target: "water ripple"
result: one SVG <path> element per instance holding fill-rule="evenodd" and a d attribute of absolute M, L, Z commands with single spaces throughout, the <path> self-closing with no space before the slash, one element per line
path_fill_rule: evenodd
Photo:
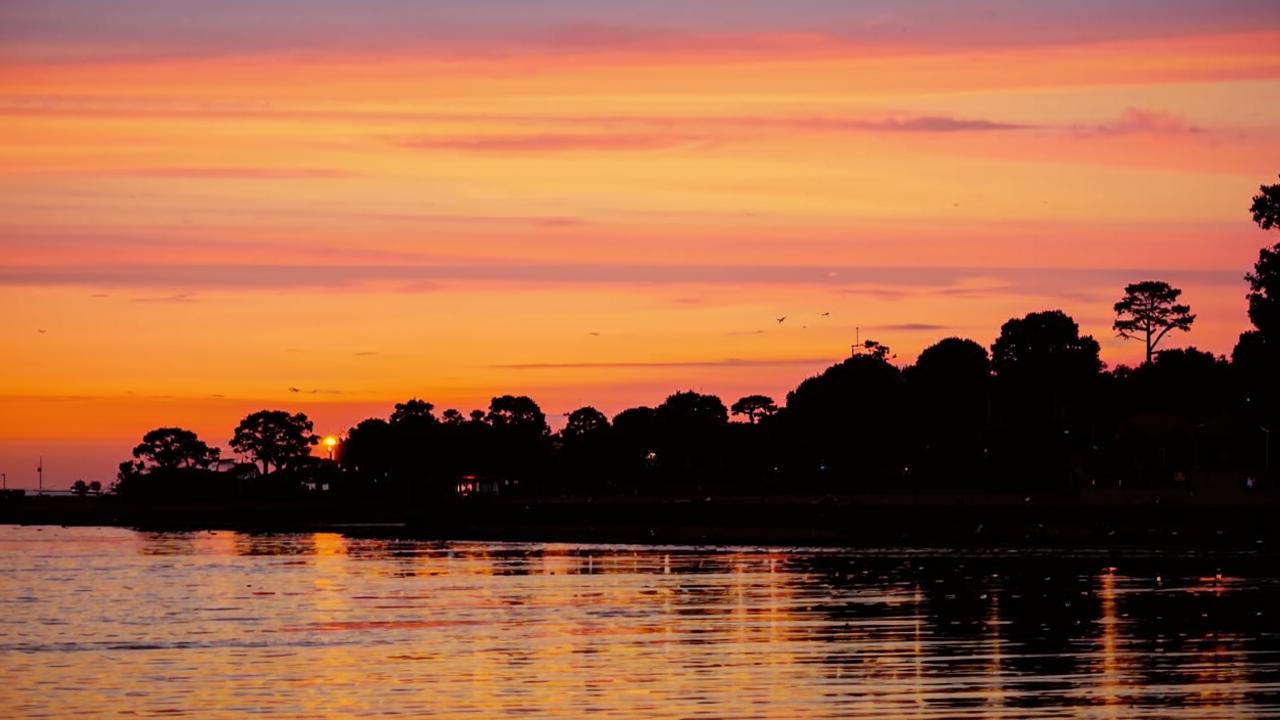
<path fill-rule="evenodd" d="M 330 534 L 141 533 L 112 529 L 0 527 L 0 659 L 7 672 L 0 696 L 5 718 L 143 716 L 346 718 L 350 717 L 875 718 L 1280 718 L 1280 577 L 1274 567 L 1247 554 L 1130 555 L 1120 560 L 1101 552 L 900 550 L 657 547 L 512 543 L 440 543 L 346 538 Z"/>

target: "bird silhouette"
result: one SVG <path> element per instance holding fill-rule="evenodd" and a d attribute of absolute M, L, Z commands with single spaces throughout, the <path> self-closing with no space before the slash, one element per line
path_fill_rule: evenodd
<path fill-rule="evenodd" d="M 299 393 L 302 391 L 298 388 L 292 386 L 288 388 L 289 392 L 294 393 Z"/>
<path fill-rule="evenodd" d="M 821 318 L 822 317 L 828 317 L 832 314 L 828 311 L 829 312 L 824 312 L 820 313 Z"/>
<path fill-rule="evenodd" d="M 46 330 L 44 329 L 39 329 L 37 330 L 38 334 L 46 334 Z"/>
<path fill-rule="evenodd" d="M 777 323 L 781 324 L 782 323 L 787 319 L 787 315 L 784 315 L 777 318 L 776 319 Z"/>

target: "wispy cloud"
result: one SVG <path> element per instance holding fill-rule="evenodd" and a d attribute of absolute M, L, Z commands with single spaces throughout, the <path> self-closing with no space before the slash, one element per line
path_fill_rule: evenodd
<path fill-rule="evenodd" d="M 524 126 L 558 127 L 563 130 L 525 133 L 432 134 L 389 137 L 390 143 L 404 148 L 483 152 L 540 152 L 582 150 L 646 150 L 706 144 L 723 139 L 727 132 L 902 133 L 932 134 L 1029 130 L 1042 126 L 987 118 L 961 117 L 939 114 L 901 114 L 868 116 L 816 115 L 684 115 L 525 113 L 496 112 L 490 113 L 396 110 L 324 109 L 244 103 L 213 105 L 141 98 L 53 97 L 38 95 L 0 97 L 0 115 L 49 115 L 199 118 L 361 122 L 371 124 L 435 123 L 450 124 L 467 123 Z M 139 176 L 216 177 L 221 172 L 232 178 L 237 171 L 253 172 L 242 168 L 155 168 L 136 171 Z M 322 169 L 282 168 L 264 173 L 262 179 L 272 179 L 271 172 L 282 178 L 315 178 L 344 177 L 343 172 Z"/>
<path fill-rule="evenodd" d="M 729 139 L 728 133 L 792 133 L 799 132 L 848 133 L 899 133 L 932 134 L 1024 130 L 1034 126 L 984 119 L 929 115 L 879 118 L 722 116 L 718 117 L 543 117 L 542 122 L 567 125 L 592 125 L 625 129 L 666 128 L 644 132 L 557 132 L 518 134 L 433 135 L 396 139 L 396 144 L 410 149 L 467 152 L 525 153 L 641 151 L 703 146 Z M 524 117 L 485 118 L 507 122 L 530 120 Z"/>
<path fill-rule="evenodd" d="M 682 368 L 769 367 L 784 367 L 810 365 L 833 362 L 831 357 L 806 357 L 802 358 L 727 358 L 703 360 L 605 361 L 577 361 L 499 364 L 490 366 L 496 369 L 517 370 L 607 369 Z"/>
<path fill-rule="evenodd" d="M 342 391 L 330 389 L 316 388 L 307 389 L 291 386 L 287 390 L 293 394 L 322 395 L 340 395 L 344 394 Z"/>
<path fill-rule="evenodd" d="M 1191 134 L 1203 132 L 1201 128 L 1191 125 L 1184 116 L 1160 110 L 1132 107 L 1125 110 L 1118 120 L 1093 127 L 1093 132 L 1100 134 L 1119 135 L 1143 133 L 1154 134 Z"/>
<path fill-rule="evenodd" d="M 130 299 L 129 302 L 136 303 L 177 304 L 183 304 L 197 302 L 196 297 L 194 293 L 186 292 L 169 295 L 140 297 Z"/>
<path fill-rule="evenodd" d="M 703 138 L 680 135 L 656 134 L 564 133 L 546 133 L 540 134 L 480 135 L 466 136 L 425 136 L 401 140 L 399 144 L 404 147 L 416 149 L 473 152 L 527 153 L 547 152 L 602 151 L 634 151 L 664 149 L 705 142 Z"/>
<path fill-rule="evenodd" d="M 906 323 L 872 325 L 864 326 L 868 329 L 875 330 L 911 332 L 918 331 L 940 331 L 948 329 L 949 326 L 940 324 L 910 322 Z"/>
<path fill-rule="evenodd" d="M 213 179 L 258 180 L 330 179 L 352 177 L 352 173 L 338 170 L 311 168 L 261 168 L 239 167 L 152 167 L 148 168 L 108 168 L 90 171 L 94 174 L 141 178 L 178 179 Z"/>
<path fill-rule="evenodd" d="M 920 133 L 944 133 L 1019 130 L 1028 129 L 1035 126 L 1023 124 L 971 118 L 960 118 L 945 116 L 917 116 L 911 117 L 875 119 L 798 118 L 778 123 L 813 130 Z"/>

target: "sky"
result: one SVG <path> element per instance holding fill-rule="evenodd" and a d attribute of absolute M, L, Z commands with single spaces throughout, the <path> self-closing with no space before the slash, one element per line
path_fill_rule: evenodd
<path fill-rule="evenodd" d="M 1111 307 L 1127 282 L 1162 278 L 1180 287 L 1199 320 L 1168 342 L 1228 354 L 1246 323 L 1243 277 L 1268 239 L 1248 218 L 1249 197 L 1280 171 L 1280 4 L 1271 0 L 1161 0 L 733 1 L 455 0 L 0 0 L 0 467 L 10 487 L 32 487 L 43 456 L 46 486 L 65 487 L 77 478 L 106 481 L 147 429 L 179 424 L 222 446 L 241 416 L 268 407 L 308 413 L 320 433 L 337 433 L 412 396 L 466 412 L 503 393 L 532 395 L 556 426 L 569 410 L 589 403 L 611 414 L 688 388 L 732 399 L 757 391 L 780 399 L 802 379 L 845 357 L 857 337 L 889 344 L 901 365 L 943 336 L 965 336 L 988 346 L 1008 317 L 1060 307 L 1098 339 L 1110 366 L 1140 360 L 1143 348 L 1114 336 Z"/>

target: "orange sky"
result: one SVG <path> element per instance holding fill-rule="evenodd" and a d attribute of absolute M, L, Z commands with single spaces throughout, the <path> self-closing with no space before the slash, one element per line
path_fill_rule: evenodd
<path fill-rule="evenodd" d="M 0 10 L 0 338 L 0 466 L 12 485 L 34 485 L 35 459 L 43 452 L 49 485 L 65 486 L 78 477 L 106 480 L 147 428 L 178 423 L 223 444 L 239 416 L 267 406 L 307 411 L 333 433 L 412 395 L 467 411 L 504 392 L 532 394 L 552 418 L 588 402 L 611 413 L 688 387 L 725 396 L 785 390 L 845 354 L 857 331 L 891 345 L 902 364 L 939 337 L 962 334 L 988 345 L 1008 316 L 1060 306 L 1102 341 L 1108 363 L 1133 362 L 1141 351 L 1112 337 L 1110 308 L 1125 283 L 1150 277 L 1174 281 L 1200 316 L 1194 331 L 1172 340 L 1226 354 L 1245 325 L 1242 277 L 1266 238 L 1247 220 L 1248 197 L 1280 167 L 1280 9 L 1262 2 L 1167 3 L 1153 26 L 1146 3 L 921 3 L 943 18 L 885 3 L 800 2 L 784 19 L 765 2 L 638 17 L 576 1 L 459 4 L 448 17 L 393 0 L 370 4 L 370 18 L 326 0 L 291 16 L 292 2 L 167 5 L 156 0 L 23 2 Z"/>

